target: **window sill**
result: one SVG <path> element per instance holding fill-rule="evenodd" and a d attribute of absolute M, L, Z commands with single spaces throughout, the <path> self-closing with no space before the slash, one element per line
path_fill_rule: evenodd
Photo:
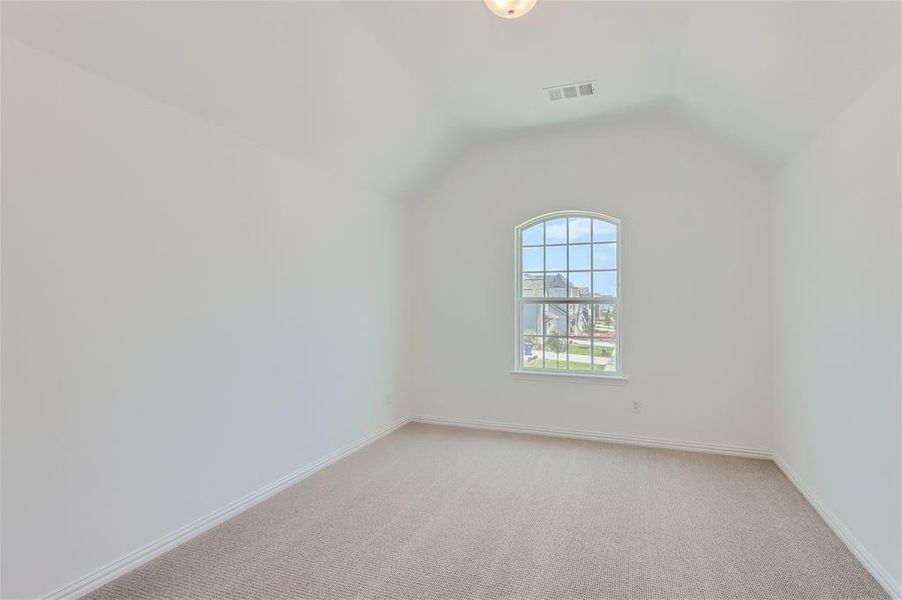
<path fill-rule="evenodd" d="M 510 371 L 513 378 L 517 380 L 536 381 L 553 381 L 581 383 L 619 385 L 627 384 L 628 379 L 625 375 L 619 374 L 589 375 L 572 373 L 554 372 L 534 370 L 516 369 Z"/>

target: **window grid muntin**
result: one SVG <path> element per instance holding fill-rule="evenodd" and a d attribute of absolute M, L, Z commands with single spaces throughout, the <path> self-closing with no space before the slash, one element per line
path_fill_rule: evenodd
<path fill-rule="evenodd" d="M 555 372 L 570 372 L 578 369 L 570 369 L 570 304 L 590 304 L 589 343 L 589 366 L 586 370 L 592 373 L 620 374 L 621 370 L 620 325 L 620 299 L 621 295 L 619 274 L 620 249 L 615 246 L 621 243 L 619 221 L 595 214 L 561 213 L 546 216 L 543 220 L 525 227 L 518 228 L 517 246 L 518 256 L 522 257 L 522 249 L 539 245 L 523 243 L 523 231 L 542 223 L 543 271 L 528 271 L 518 268 L 518 278 L 519 294 L 518 298 L 517 363 L 520 368 L 526 368 L 523 359 L 523 339 L 522 322 L 523 310 L 527 304 L 541 304 L 542 334 L 542 363 L 541 370 Z M 605 358 L 600 352 L 596 357 L 596 317 L 601 306 L 614 306 L 614 337 L 613 359 L 614 371 L 604 371 L 605 365 L 596 365 L 596 358 Z M 567 295 L 563 297 L 548 296 L 548 273 L 560 273 L 565 272 L 560 270 L 547 271 L 547 250 L 549 246 L 567 246 Z M 567 305 L 566 332 L 564 336 L 546 335 L 545 304 L 560 304 Z M 595 273 L 615 272 L 614 284 L 613 304 L 599 302 L 595 295 Z M 561 362 L 555 354 L 556 369 L 546 369 L 546 341 L 548 337 L 565 339 L 566 368 L 560 368 Z M 569 297 L 570 273 L 588 273 L 590 280 L 590 298 Z M 570 246 L 589 246 L 590 269 L 570 271 Z M 614 268 L 595 269 L 595 245 L 615 245 Z M 585 218 L 589 220 L 589 232 L 588 241 L 570 242 L 570 226 L 572 218 Z M 543 297 L 524 297 L 522 285 L 526 274 L 541 275 Z M 566 227 L 565 242 L 548 244 L 547 223 L 565 218 Z M 613 226 L 613 239 L 596 241 L 595 220 Z"/>
<path fill-rule="evenodd" d="M 596 360 L 606 358 L 600 351 L 596 353 L 596 348 L 601 348 L 602 340 L 596 336 L 596 323 L 602 314 L 598 311 L 603 307 L 613 306 L 615 310 L 615 327 L 617 327 L 617 305 L 586 298 L 565 300 L 554 298 L 550 301 L 532 298 L 521 304 L 521 319 L 523 313 L 522 307 L 529 304 L 536 305 L 539 309 L 537 313 L 541 322 L 535 334 L 523 332 L 525 322 L 521 321 L 519 339 L 521 347 L 525 338 L 530 337 L 542 340 L 542 369 L 548 369 L 547 364 L 550 359 L 558 363 L 556 368 L 550 370 L 563 371 L 583 371 L 617 373 L 619 346 L 615 340 L 613 352 L 615 371 L 605 371 L 606 365 L 599 364 Z M 585 338 L 573 329 L 574 323 L 571 319 L 571 307 L 575 305 L 589 305 L 589 330 L 588 334 L 589 366 L 585 369 L 570 368 L 571 355 L 570 343 Z M 549 331 L 548 326 L 550 321 L 546 316 L 549 305 L 566 305 L 563 331 Z M 548 338 L 564 340 L 564 349 L 559 358 L 556 352 L 553 357 L 547 349 Z M 566 368 L 559 367 L 566 361 Z"/>

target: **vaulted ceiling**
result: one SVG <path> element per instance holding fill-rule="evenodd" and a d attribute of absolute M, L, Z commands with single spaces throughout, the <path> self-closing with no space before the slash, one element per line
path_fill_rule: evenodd
<path fill-rule="evenodd" d="M 505 131 L 615 115 L 662 103 L 735 145 L 764 166 L 774 167 L 789 157 L 884 72 L 900 63 L 899 2 L 579 2 L 540 0 L 533 12 L 512 22 L 495 17 L 479 2 L 3 2 L 2 34 L 135 89 L 270 148 L 315 162 L 362 185 L 396 196 L 418 184 L 468 141 Z M 596 96 L 550 103 L 542 88 L 581 80 L 596 80 Z"/>

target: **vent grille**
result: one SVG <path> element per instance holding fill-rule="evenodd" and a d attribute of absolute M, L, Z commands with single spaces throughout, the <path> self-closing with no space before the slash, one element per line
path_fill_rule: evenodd
<path fill-rule="evenodd" d="M 595 81 L 585 81 L 576 83 L 547 87 L 543 89 L 551 102 L 566 100 L 587 96 L 595 96 Z"/>

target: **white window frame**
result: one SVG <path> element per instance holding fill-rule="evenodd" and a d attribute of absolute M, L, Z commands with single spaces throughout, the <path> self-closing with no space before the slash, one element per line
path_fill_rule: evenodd
<path fill-rule="evenodd" d="M 514 367 L 511 373 L 529 379 L 562 378 L 577 378 L 584 381 L 605 381 L 624 382 L 626 378 L 623 371 L 622 326 L 622 304 L 623 292 L 621 283 L 622 243 L 622 224 L 619 218 L 599 213 L 575 210 L 563 210 L 537 216 L 515 227 L 514 232 L 515 278 L 514 291 Z M 547 304 L 594 304 L 594 298 L 579 298 L 523 297 L 523 284 L 522 261 L 523 251 L 522 234 L 524 230 L 541 222 L 568 217 L 598 219 L 614 225 L 616 229 L 616 257 L 615 336 L 615 371 L 577 371 L 565 369 L 544 369 L 526 368 L 523 364 L 523 344 L 521 332 L 521 317 L 524 303 Z M 594 270 L 594 253 L 591 249 L 594 242 L 590 239 L 590 278 Z M 569 220 L 568 222 L 567 246 L 569 251 Z"/>

